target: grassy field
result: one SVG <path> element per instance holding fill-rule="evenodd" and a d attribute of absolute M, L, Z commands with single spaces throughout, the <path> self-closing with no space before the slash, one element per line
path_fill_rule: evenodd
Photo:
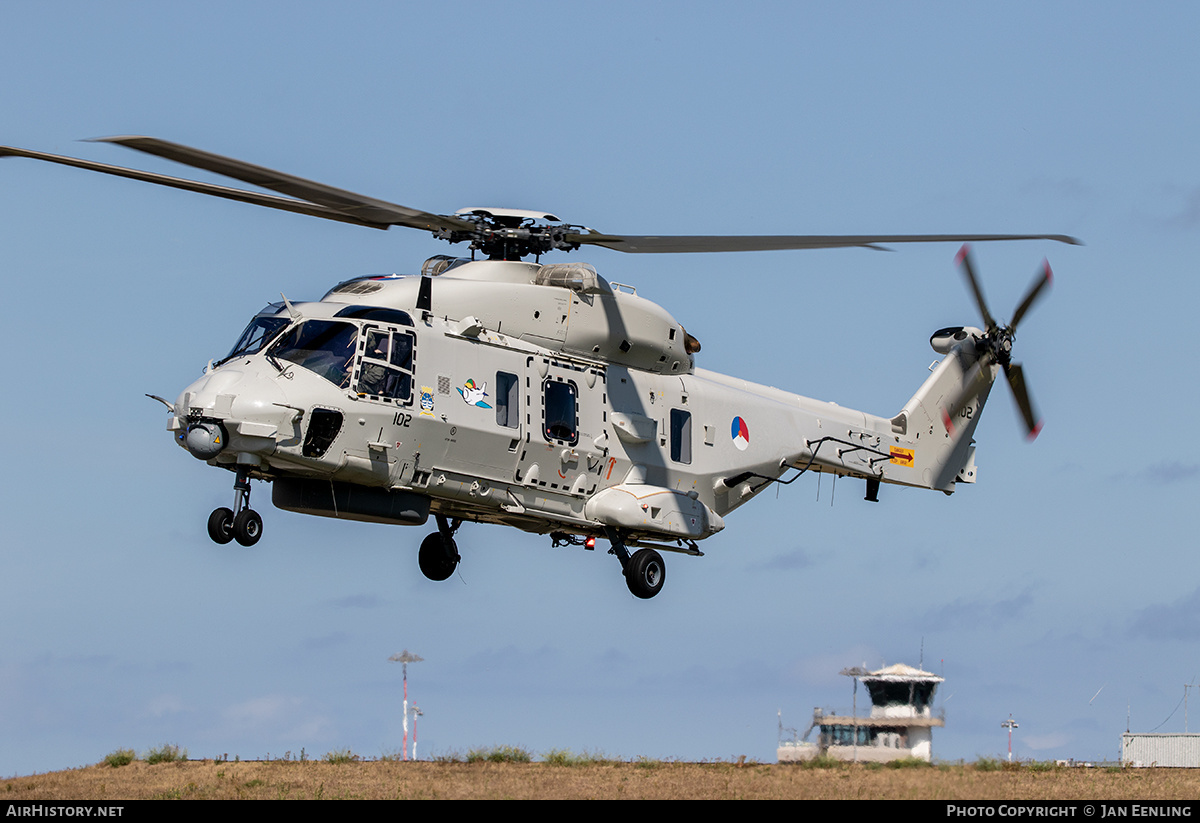
<path fill-rule="evenodd" d="M 212 760 L 147 762 L 139 759 L 119 766 L 100 764 L 71 770 L 0 780 L 0 798 L 5 800 L 262 799 L 914 799 L 954 801 L 969 800 L 1190 800 L 1200 797 L 1200 770 L 1063 768 L 1038 763 L 1005 765 L 991 760 L 972 765 L 887 767 L 844 764 L 812 766 L 721 762 L 616 761 L 560 754 L 535 763 L 485 757 L 437 762 L 368 761 L 330 756 L 318 761 L 221 762 Z"/>

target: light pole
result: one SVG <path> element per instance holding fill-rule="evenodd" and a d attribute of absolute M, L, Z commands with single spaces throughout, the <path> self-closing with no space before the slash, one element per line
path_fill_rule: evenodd
<path fill-rule="evenodd" d="M 403 672 L 403 726 L 404 738 L 402 748 L 402 758 L 407 761 L 408 733 L 408 709 L 407 686 L 407 663 L 423 662 L 423 658 L 410 652 L 406 649 L 400 653 L 390 656 L 388 661 L 401 663 Z M 414 734 L 414 759 L 415 757 L 415 732 Z"/>
<path fill-rule="evenodd" d="M 1015 721 L 1010 713 L 1009 718 L 1001 724 L 1002 728 L 1006 728 L 1008 732 L 1008 761 L 1012 762 L 1012 735 L 1013 729 L 1018 728 L 1019 724 Z"/>
<path fill-rule="evenodd" d="M 417 760 L 417 719 L 419 716 L 423 716 L 423 712 L 414 704 L 411 710 L 413 717 L 412 759 L 413 761 Z"/>
<path fill-rule="evenodd" d="M 857 687 L 859 678 L 870 673 L 865 667 L 849 667 L 842 670 L 839 674 L 845 676 L 850 676 L 854 678 L 852 712 L 854 720 L 853 731 L 853 761 L 857 762 L 858 721 L 857 714 Z"/>

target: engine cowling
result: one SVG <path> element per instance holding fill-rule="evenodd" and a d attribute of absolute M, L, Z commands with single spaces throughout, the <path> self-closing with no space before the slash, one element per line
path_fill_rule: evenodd
<path fill-rule="evenodd" d="M 933 349 L 940 354 L 948 354 L 956 347 L 969 342 L 973 348 L 974 341 L 984 336 L 983 330 L 973 327 L 958 326 L 960 327 L 947 327 L 934 332 L 930 339 L 930 344 Z"/>

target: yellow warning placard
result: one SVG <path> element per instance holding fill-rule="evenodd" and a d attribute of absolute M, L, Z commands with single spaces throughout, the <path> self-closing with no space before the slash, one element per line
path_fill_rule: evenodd
<path fill-rule="evenodd" d="M 890 448 L 890 462 L 901 466 L 912 467 L 914 463 L 914 450 L 897 447 L 894 446 Z"/>

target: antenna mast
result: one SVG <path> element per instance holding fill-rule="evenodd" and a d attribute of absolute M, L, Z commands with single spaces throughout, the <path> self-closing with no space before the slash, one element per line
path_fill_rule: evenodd
<path fill-rule="evenodd" d="M 401 653 L 395 654 L 388 658 L 390 662 L 398 662 L 402 663 L 403 679 L 403 733 L 402 756 L 404 760 L 408 759 L 407 749 L 408 745 L 408 713 L 407 678 L 407 663 L 423 662 L 423 658 L 404 649 Z M 415 760 L 415 727 L 414 725 L 413 756 Z"/>

